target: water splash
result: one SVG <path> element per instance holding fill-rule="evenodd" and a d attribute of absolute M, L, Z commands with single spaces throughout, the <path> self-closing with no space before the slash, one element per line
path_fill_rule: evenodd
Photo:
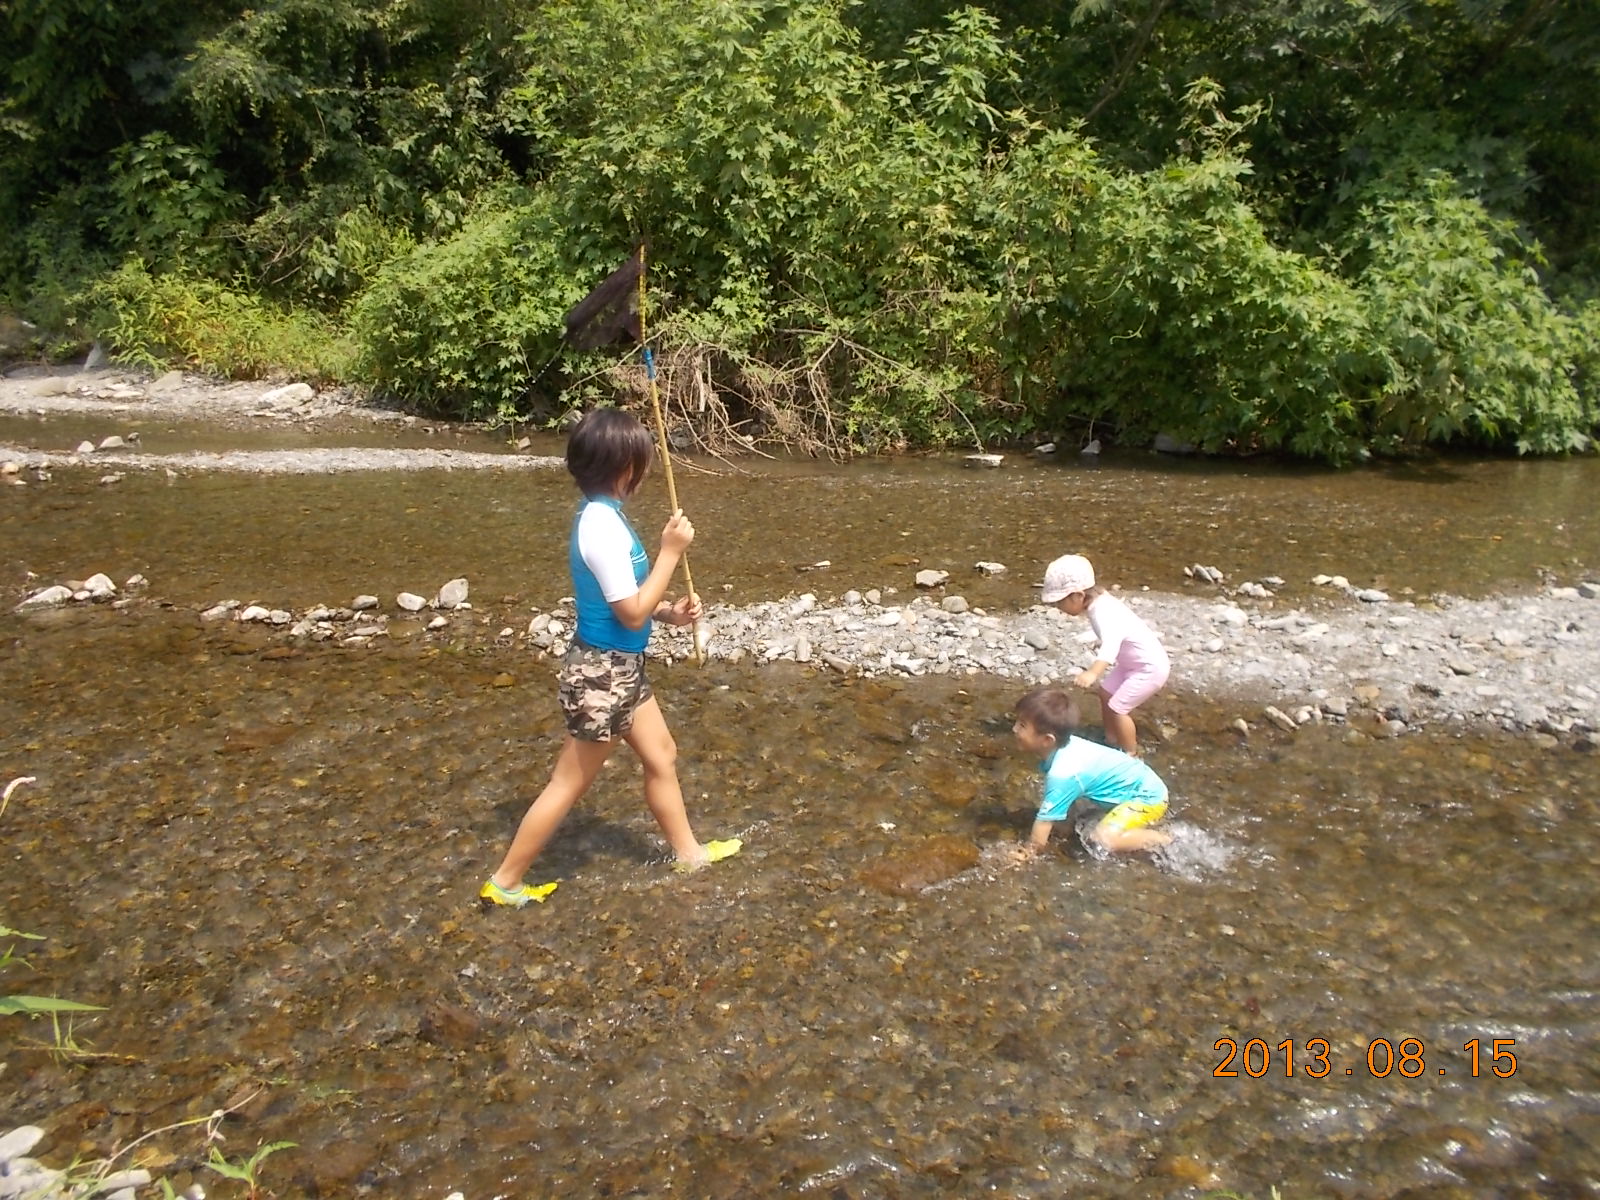
<path fill-rule="evenodd" d="M 1168 845 L 1154 852 L 1153 859 L 1159 867 L 1188 881 L 1197 882 L 1227 873 L 1231 865 L 1241 852 L 1243 847 L 1236 843 L 1186 822 L 1175 821 L 1162 826 L 1173 838 Z"/>

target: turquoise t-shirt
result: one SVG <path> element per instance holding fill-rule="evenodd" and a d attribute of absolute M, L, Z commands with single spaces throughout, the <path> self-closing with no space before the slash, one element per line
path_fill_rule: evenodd
<path fill-rule="evenodd" d="M 1042 801 L 1036 817 L 1043 822 L 1063 820 L 1075 801 L 1082 796 L 1109 808 L 1130 801 L 1153 804 L 1166 801 L 1168 793 L 1166 785 L 1146 763 L 1119 750 L 1070 735 L 1065 744 L 1040 766 L 1045 778 Z"/>
<path fill-rule="evenodd" d="M 649 574 L 650 564 L 644 545 L 622 512 L 621 502 L 611 497 L 587 497 L 575 516 L 569 538 L 569 568 L 573 583 L 577 614 L 577 637 L 583 643 L 595 649 L 640 653 L 647 647 L 653 625 L 648 619 L 639 630 L 631 630 L 618 619 L 605 597 L 598 579 L 584 560 L 579 543 L 579 527 L 586 509 L 592 505 L 600 505 L 613 509 L 631 541 L 628 553 L 635 583 L 641 586 Z"/>

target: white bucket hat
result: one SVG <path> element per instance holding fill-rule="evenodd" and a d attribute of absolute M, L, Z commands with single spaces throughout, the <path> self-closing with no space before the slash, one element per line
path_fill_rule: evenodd
<path fill-rule="evenodd" d="M 1040 598 L 1043 603 L 1054 604 L 1066 596 L 1075 592 L 1086 592 L 1095 586 L 1095 578 L 1092 566 L 1085 557 L 1078 555 L 1065 555 L 1051 562 L 1046 571 Z"/>

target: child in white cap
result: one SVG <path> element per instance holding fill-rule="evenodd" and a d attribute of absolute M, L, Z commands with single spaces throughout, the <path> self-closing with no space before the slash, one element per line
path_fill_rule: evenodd
<path fill-rule="evenodd" d="M 1048 564 L 1040 600 L 1072 616 L 1087 615 L 1099 641 L 1093 663 L 1074 678 L 1079 688 L 1099 688 L 1103 727 L 1110 744 L 1136 757 L 1140 754 L 1132 711 L 1164 687 L 1170 673 L 1170 660 L 1157 634 L 1120 599 L 1097 586 L 1091 563 L 1081 555 L 1065 555 Z"/>

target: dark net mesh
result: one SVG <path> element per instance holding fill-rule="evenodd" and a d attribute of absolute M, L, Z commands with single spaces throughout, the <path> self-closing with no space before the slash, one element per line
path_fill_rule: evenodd
<path fill-rule="evenodd" d="M 642 246 L 565 316 L 565 340 L 576 349 L 592 349 L 625 341 L 636 344 L 642 340 L 642 327 L 639 309 L 639 283 L 644 267 Z"/>

